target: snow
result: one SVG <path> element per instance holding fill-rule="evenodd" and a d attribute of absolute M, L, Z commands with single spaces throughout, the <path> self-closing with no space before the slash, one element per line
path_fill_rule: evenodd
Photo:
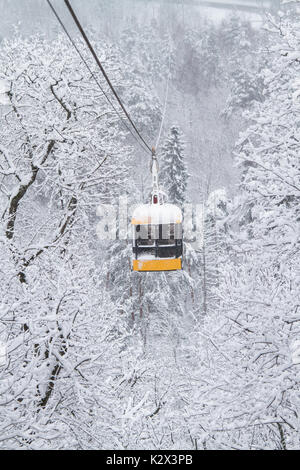
<path fill-rule="evenodd" d="M 156 258 L 156 256 L 155 255 L 147 254 L 141 254 L 138 259 L 141 260 L 155 260 Z M 139 268 L 143 267 L 142 266 L 141 262 L 140 264 L 139 262 Z"/>
<path fill-rule="evenodd" d="M 7 345 L 3 342 L 0 339 L 0 367 L 3 366 L 5 366 L 7 362 Z"/>
<path fill-rule="evenodd" d="M 151 178 L 149 162 L 121 124 L 65 38 L 50 26 L 51 37 L 18 36 L 0 42 L 0 75 L 13 83 L 13 107 L 0 111 L 0 449 L 169 449 L 299 449 L 300 371 L 299 226 L 299 156 L 300 152 L 299 103 L 299 63 L 290 61 L 300 51 L 300 17 L 273 17 L 272 33 L 252 31 L 248 20 L 240 21 L 236 16 L 217 26 L 193 18 L 196 28 L 191 27 L 188 1 L 169 16 L 160 6 L 157 26 L 154 16 L 143 13 L 144 0 L 139 3 L 139 19 L 132 8 L 123 19 L 124 4 L 133 0 L 114 2 L 120 17 L 115 21 L 113 9 L 107 27 L 88 31 L 110 76 L 142 133 L 154 142 L 160 121 L 170 41 L 174 67 L 158 158 L 160 166 L 159 180 L 173 204 L 136 206 L 132 222 L 161 223 L 182 222 L 181 207 L 185 210 L 184 220 L 200 227 L 198 245 L 185 241 L 182 272 L 138 273 L 131 270 L 132 247 L 125 239 L 97 240 L 95 208 L 100 205 L 107 216 L 107 229 L 120 234 L 120 216 L 127 226 L 127 213 L 114 218 L 118 196 L 128 194 L 129 204 L 148 198 Z M 155 260 L 153 248 L 146 244 L 136 263 Z M 72 111 L 71 118 L 52 95 L 49 85 L 57 82 L 57 94 Z M 230 96 L 232 118 L 219 116 Z M 35 1 L 11 2 L 27 10 Z M 171 16 L 169 37 L 163 38 L 164 26 Z M 50 138 L 57 143 L 47 156 Z M 104 22 L 108 15 L 98 7 Z M 240 166 L 235 175 L 233 161 Z M 237 138 L 243 128 L 243 139 Z"/>
<path fill-rule="evenodd" d="M 182 221 L 182 212 L 180 208 L 174 205 L 170 204 L 157 205 L 153 204 L 147 205 L 140 205 L 136 207 L 133 213 L 132 218 L 135 224 L 146 224 L 150 223 L 154 225 L 158 224 L 181 223 Z"/>
<path fill-rule="evenodd" d="M 300 364 L 300 339 L 294 339 L 296 340 L 292 341 L 290 347 L 292 360 L 294 364 Z"/>
<path fill-rule="evenodd" d="M 9 97 L 5 94 L 0 94 L 0 105 L 6 106 L 4 105 L 9 105 L 10 101 L 9 102 Z"/>
<path fill-rule="evenodd" d="M 9 82 L 5 80 L 1 80 L 0 78 L 0 95 L 9 92 L 10 88 Z"/>
<path fill-rule="evenodd" d="M 10 89 L 10 86 L 8 81 L 2 80 L 0 78 L 0 105 L 8 105 L 10 102 L 7 93 Z"/>
<path fill-rule="evenodd" d="M 206 208 L 207 214 L 211 214 L 217 216 L 223 213 L 222 210 L 221 206 L 227 203 L 228 199 L 227 194 L 227 192 L 225 188 L 220 188 L 210 193 L 207 200 L 206 204 Z"/>
<path fill-rule="evenodd" d="M 155 243 L 151 244 L 153 245 L 146 244 L 148 245 L 140 245 L 139 243 L 139 247 L 142 248 L 148 248 L 155 247 Z"/>

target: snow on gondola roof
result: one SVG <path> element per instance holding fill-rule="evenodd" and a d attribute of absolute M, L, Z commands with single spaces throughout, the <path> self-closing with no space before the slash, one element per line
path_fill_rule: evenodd
<path fill-rule="evenodd" d="M 140 205 L 136 207 L 133 213 L 132 218 L 132 225 L 145 224 L 157 224 L 178 223 L 182 223 L 182 212 L 180 208 L 174 205 L 170 204 L 165 204 L 161 205 L 157 204 L 150 204 L 146 205 Z"/>

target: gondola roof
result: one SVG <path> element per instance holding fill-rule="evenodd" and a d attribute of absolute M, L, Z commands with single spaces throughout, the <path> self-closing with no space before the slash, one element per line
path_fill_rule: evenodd
<path fill-rule="evenodd" d="M 182 223 L 182 212 L 180 208 L 172 204 L 165 204 L 161 205 L 157 204 L 144 204 L 136 207 L 133 213 L 132 220 L 132 225 L 155 224 L 164 224 L 175 223 L 179 224 Z"/>

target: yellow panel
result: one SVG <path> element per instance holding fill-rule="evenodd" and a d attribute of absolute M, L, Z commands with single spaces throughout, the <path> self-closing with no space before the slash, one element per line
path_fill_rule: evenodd
<path fill-rule="evenodd" d="M 134 225 L 148 225 L 149 221 L 148 217 L 143 218 L 145 219 L 132 219 L 131 224 Z"/>
<path fill-rule="evenodd" d="M 133 260 L 133 270 L 136 271 L 164 271 L 179 270 L 182 268 L 181 263 L 181 258 L 176 258 L 178 259 L 166 259 L 144 260 Z"/>

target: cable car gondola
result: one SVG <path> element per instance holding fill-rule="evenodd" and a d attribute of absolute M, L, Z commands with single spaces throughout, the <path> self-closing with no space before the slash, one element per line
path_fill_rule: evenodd
<path fill-rule="evenodd" d="M 152 168 L 153 188 L 150 204 L 139 205 L 135 210 L 133 214 L 131 223 L 133 228 L 133 252 L 132 267 L 133 271 L 172 271 L 182 269 L 182 257 L 183 253 L 182 232 L 182 212 L 180 208 L 172 204 L 168 204 L 164 202 L 164 194 L 159 190 L 158 183 L 158 168 L 157 161 L 154 149 L 153 150 Z"/>
<path fill-rule="evenodd" d="M 181 211 L 177 206 L 170 204 L 155 205 L 154 203 L 147 205 L 141 205 L 137 207 L 133 214 L 132 220 L 133 232 L 133 261 L 132 266 L 134 271 L 165 271 L 178 270 L 182 269 L 182 215 Z"/>

